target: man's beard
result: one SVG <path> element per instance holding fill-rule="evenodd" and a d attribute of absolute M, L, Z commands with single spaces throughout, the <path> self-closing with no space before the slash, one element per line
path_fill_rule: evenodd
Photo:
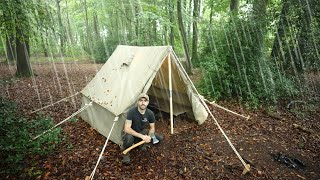
<path fill-rule="evenodd" d="M 139 106 L 138 106 L 140 110 L 145 110 L 146 108 L 146 106 L 145 105 L 141 105 Z"/>

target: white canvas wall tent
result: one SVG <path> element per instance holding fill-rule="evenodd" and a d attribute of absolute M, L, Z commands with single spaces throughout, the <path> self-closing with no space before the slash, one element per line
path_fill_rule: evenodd
<path fill-rule="evenodd" d="M 157 104 L 160 110 L 164 112 L 170 113 L 170 91 L 172 99 L 173 114 L 178 115 L 184 113 L 190 118 L 201 124 L 207 119 L 208 114 L 191 84 L 191 82 L 170 46 L 159 46 L 145 47 L 127 46 L 119 45 L 114 52 L 96 75 L 81 92 L 83 94 L 82 101 L 82 106 L 93 101 L 93 105 L 81 112 L 81 117 L 86 121 L 100 133 L 107 137 L 113 124 L 115 117 L 119 117 L 110 136 L 110 140 L 120 145 L 122 144 L 123 126 L 126 119 L 126 113 L 129 108 L 136 105 L 137 98 L 140 93 L 145 92 L 150 96 L 150 104 Z M 171 79 L 169 78 L 169 67 L 171 66 Z M 172 92 L 169 85 L 172 81 Z M 168 62 L 171 62 L 170 66 Z"/>
<path fill-rule="evenodd" d="M 80 113 L 81 117 L 100 133 L 107 137 L 93 172 L 85 179 L 93 179 L 96 170 L 109 139 L 118 145 L 122 145 L 123 128 L 128 109 L 136 105 L 138 96 L 142 93 L 147 93 L 150 98 L 150 104 L 157 104 L 158 109 L 164 112 L 170 113 L 171 125 L 171 133 L 173 133 L 173 127 L 172 123 L 173 115 L 178 115 L 185 113 L 189 118 L 193 119 L 200 125 L 206 120 L 209 114 L 245 168 L 243 174 L 247 173 L 250 169 L 250 165 L 245 162 L 231 142 L 209 109 L 205 102 L 206 101 L 197 91 L 174 52 L 171 46 L 157 46 L 143 47 L 119 45 L 107 61 L 96 75 L 85 87 L 80 93 L 82 94 L 82 107 L 76 112 L 50 129 L 35 137 L 34 140 L 70 119 Z M 217 107 L 244 118 L 249 119 L 250 116 L 246 117 L 224 108 L 212 102 L 206 102 Z M 79 91 L 77 93 L 50 105 L 31 112 L 32 113 L 36 112 L 79 94 Z"/>

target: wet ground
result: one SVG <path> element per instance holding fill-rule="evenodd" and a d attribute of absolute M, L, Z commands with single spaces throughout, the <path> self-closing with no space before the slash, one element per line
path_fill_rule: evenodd
<path fill-rule="evenodd" d="M 95 175 L 95 179 L 320 179 L 320 126 L 319 122 L 320 112 L 320 102 L 318 94 L 305 99 L 301 102 L 294 102 L 287 108 L 289 102 L 285 102 L 276 109 L 267 109 L 249 110 L 233 102 L 218 102 L 232 111 L 250 116 L 249 120 L 235 116 L 223 110 L 209 105 L 213 114 L 239 153 L 246 162 L 251 164 L 251 171 L 242 177 L 244 167 L 225 139 L 212 118 L 210 118 L 200 126 L 193 122 L 183 118 L 178 118 L 175 125 L 174 134 L 170 134 L 169 120 L 165 117 L 156 123 L 157 131 L 165 135 L 165 140 L 159 144 L 152 146 L 145 152 L 141 152 L 138 148 L 131 151 L 131 165 L 123 165 L 121 161 L 121 151 L 117 144 L 109 142 Z M 0 88 L 1 95 L 17 102 L 22 113 L 28 117 L 35 117 L 29 112 L 41 108 L 40 103 L 44 106 L 80 91 L 90 80 L 102 65 L 84 64 L 56 64 L 55 66 L 46 64 L 47 65 L 32 65 L 37 75 L 33 80 L 29 78 L 15 79 L 11 78 L 7 66 L 0 66 L 2 84 Z M 85 122 L 80 119 L 76 122 L 66 122 L 62 127 L 65 138 L 54 153 L 48 156 L 34 156 L 26 159 L 23 173 L 12 176 L 6 176 L 7 179 L 19 179 L 37 171 L 39 174 L 31 178 L 44 179 L 83 179 L 92 172 L 106 138 L 98 133 Z M 64 101 L 46 109 L 45 113 L 53 117 L 57 123 L 76 111 L 80 106 L 80 96 L 76 96 L 73 100 Z M 272 154 L 282 153 L 287 156 L 301 161 L 306 167 L 297 169 L 289 167 L 283 162 L 275 161 Z"/>

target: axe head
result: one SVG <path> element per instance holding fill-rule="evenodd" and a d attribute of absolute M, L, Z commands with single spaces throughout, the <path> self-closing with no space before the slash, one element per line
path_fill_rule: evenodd
<path fill-rule="evenodd" d="M 150 137 L 152 138 L 152 143 L 155 144 L 159 143 L 160 142 L 154 134 Z"/>

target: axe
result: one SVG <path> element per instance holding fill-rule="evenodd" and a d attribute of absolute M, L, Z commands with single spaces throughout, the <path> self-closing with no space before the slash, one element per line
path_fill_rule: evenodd
<path fill-rule="evenodd" d="M 146 142 L 142 140 L 143 141 L 137 142 L 139 143 L 134 144 L 122 152 L 123 154 L 127 154 L 128 152 L 136 147 L 137 147 L 145 143 L 146 143 Z M 151 134 L 152 143 L 155 144 L 159 143 L 160 142 L 159 139 L 158 140 L 154 134 Z"/>

